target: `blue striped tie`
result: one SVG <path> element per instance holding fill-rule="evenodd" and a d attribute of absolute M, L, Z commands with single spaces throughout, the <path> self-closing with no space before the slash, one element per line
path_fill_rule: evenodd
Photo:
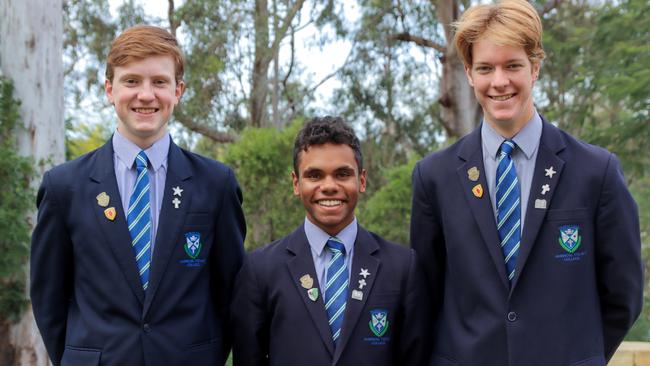
<path fill-rule="evenodd" d="M 127 219 L 128 227 L 132 240 L 132 245 L 139 272 L 141 282 L 144 290 L 147 290 L 150 269 L 151 257 L 151 222 L 150 199 L 150 189 L 149 178 L 147 170 L 148 160 L 144 151 L 140 151 L 135 160 L 137 169 L 137 178 L 131 197 L 130 195 L 129 206 L 127 213 Z"/>
<path fill-rule="evenodd" d="M 516 148 L 516 144 L 511 140 L 505 140 L 501 146 L 496 176 L 497 182 L 496 186 L 497 216 L 497 227 L 509 282 L 514 278 L 515 272 L 516 261 L 520 244 L 521 221 L 520 200 L 520 192 L 515 165 L 511 157 L 512 152 Z"/>
<path fill-rule="evenodd" d="M 345 248 L 343 243 L 336 237 L 331 237 L 327 242 L 327 246 L 332 253 L 332 256 L 327 266 L 326 282 L 325 289 L 325 298 L 326 304 L 325 306 L 334 343 L 336 345 L 340 335 L 346 306 L 346 302 L 348 290 L 348 273 L 345 262 Z"/>

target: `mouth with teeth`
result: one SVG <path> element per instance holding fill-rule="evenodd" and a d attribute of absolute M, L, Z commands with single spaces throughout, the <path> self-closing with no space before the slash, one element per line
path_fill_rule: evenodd
<path fill-rule="evenodd" d="M 133 108 L 132 110 L 137 113 L 144 114 L 151 114 L 156 112 L 159 110 L 156 108 Z"/>
<path fill-rule="evenodd" d="M 327 199 L 325 200 L 316 200 L 317 204 L 323 207 L 337 207 L 343 204 L 343 202 L 342 200 L 334 199 Z"/>
<path fill-rule="evenodd" d="M 505 94 L 507 95 L 491 96 L 490 97 L 490 98 L 496 101 L 505 101 L 510 99 L 516 95 L 517 94 Z"/>

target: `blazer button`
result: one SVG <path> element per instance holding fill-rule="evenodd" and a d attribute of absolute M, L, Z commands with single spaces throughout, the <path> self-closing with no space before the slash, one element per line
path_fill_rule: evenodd
<path fill-rule="evenodd" d="M 512 311 L 508 313 L 507 316 L 508 321 L 513 322 L 515 322 L 517 320 L 517 316 L 516 312 Z"/>
<path fill-rule="evenodd" d="M 143 325 L 143 329 L 145 333 L 150 333 L 151 331 L 151 329 L 148 323 L 146 323 Z"/>

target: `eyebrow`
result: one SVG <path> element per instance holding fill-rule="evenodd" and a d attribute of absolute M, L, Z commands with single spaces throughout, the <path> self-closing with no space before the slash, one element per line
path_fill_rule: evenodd
<path fill-rule="evenodd" d="M 133 79 L 141 79 L 146 78 L 143 75 L 135 73 L 129 73 L 131 74 L 126 74 L 121 76 L 118 80 Z M 153 75 L 149 78 L 156 79 L 173 80 L 170 77 L 163 74 L 159 74 L 161 75 Z"/>
<path fill-rule="evenodd" d="M 525 62 L 525 59 L 523 58 L 517 58 L 513 59 L 510 59 L 505 61 L 506 64 L 516 62 Z M 476 61 L 472 64 L 477 65 L 492 65 L 493 63 L 482 61 Z"/>

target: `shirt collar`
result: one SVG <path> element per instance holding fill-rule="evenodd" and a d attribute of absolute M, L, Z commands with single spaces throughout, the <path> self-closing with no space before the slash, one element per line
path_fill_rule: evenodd
<path fill-rule="evenodd" d="M 512 139 L 516 144 L 518 149 L 522 151 L 526 159 L 531 159 L 539 145 L 543 126 L 541 118 L 535 109 L 532 117 L 516 135 Z M 497 132 L 490 124 L 483 120 L 481 128 L 481 133 L 484 149 L 493 160 L 497 160 L 497 154 L 501 145 L 506 139 Z"/>
<path fill-rule="evenodd" d="M 117 158 L 126 165 L 128 169 L 132 169 L 137 155 L 142 149 L 134 143 L 122 135 L 117 129 L 112 137 L 113 148 Z M 170 145 L 170 136 L 168 131 L 162 137 L 155 142 L 148 148 L 144 150 L 154 171 L 155 171 L 164 166 L 166 169 L 167 163 L 167 158 Z"/>
<path fill-rule="evenodd" d="M 322 253 L 328 240 L 331 236 L 325 232 L 307 218 L 304 219 L 304 228 L 310 247 L 319 257 Z M 351 223 L 335 235 L 344 244 L 347 254 L 352 253 L 358 229 L 356 216 Z"/>

